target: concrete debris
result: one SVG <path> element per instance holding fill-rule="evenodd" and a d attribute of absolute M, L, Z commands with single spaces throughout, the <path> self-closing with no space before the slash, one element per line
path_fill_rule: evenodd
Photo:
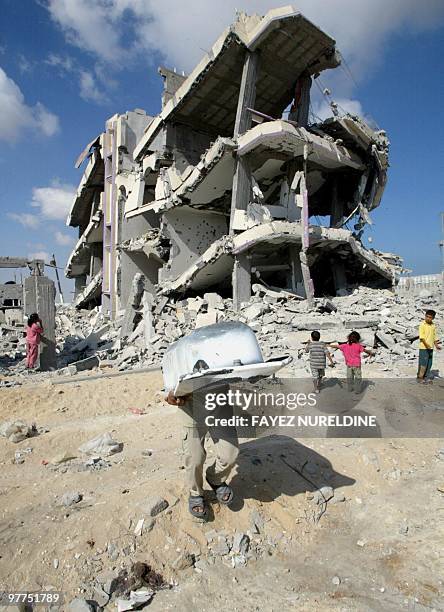
<path fill-rule="evenodd" d="M 60 499 L 60 505 L 62 505 L 66 507 L 69 507 L 74 505 L 80 502 L 83 498 L 83 496 L 80 492 L 76 491 L 72 491 L 70 492 L 65 492 Z"/>
<path fill-rule="evenodd" d="M 111 433 L 107 432 L 96 437 L 80 446 L 78 450 L 85 454 L 91 455 L 108 456 L 120 452 L 124 445 L 113 440 Z"/>
<path fill-rule="evenodd" d="M 139 311 L 142 301 L 142 297 L 144 292 L 145 278 L 143 274 L 137 273 L 134 277 L 132 282 L 131 289 L 126 305 L 125 312 L 120 331 L 120 337 L 123 338 L 128 337 L 134 330 L 138 318 L 140 319 Z"/>
<path fill-rule="evenodd" d="M 253 510 L 250 515 L 250 521 L 251 531 L 256 534 L 261 534 L 264 526 L 264 520 L 257 510 Z"/>
<path fill-rule="evenodd" d="M 159 496 L 152 496 L 147 498 L 139 505 L 143 512 L 147 515 L 151 517 L 155 517 L 166 509 L 169 505 L 168 501 L 163 498 Z"/>
<path fill-rule="evenodd" d="M 24 421 L 20 420 L 14 421 L 6 421 L 0 425 L 0 436 L 7 438 L 10 442 L 17 443 L 22 441 L 28 437 L 35 436 L 38 432 L 35 424 L 30 425 L 32 426 L 27 425 Z"/>
<path fill-rule="evenodd" d="M 332 498 L 334 497 L 334 491 L 332 487 L 328 486 L 324 486 L 314 492 L 313 499 L 314 503 L 318 505 L 328 502 Z"/>
<path fill-rule="evenodd" d="M 95 355 L 94 355 L 73 363 L 69 366 L 75 369 L 76 372 L 80 372 L 93 369 L 99 366 L 99 358 Z"/>
<path fill-rule="evenodd" d="M 234 536 L 233 541 L 232 552 L 236 554 L 240 554 L 244 555 L 248 552 L 250 544 L 250 537 L 244 533 L 236 532 Z"/>
<path fill-rule="evenodd" d="M 144 522 L 144 518 L 143 518 L 139 520 L 134 530 L 134 534 L 135 536 L 139 536 L 142 535 L 143 531 Z"/>
<path fill-rule="evenodd" d="M 177 571 L 182 571 L 191 567 L 193 567 L 194 563 L 194 556 L 188 552 L 184 552 L 179 555 L 172 564 L 172 568 Z"/>
<path fill-rule="evenodd" d="M 76 458 L 77 457 L 73 454 L 67 451 L 64 451 L 66 452 L 60 453 L 51 458 L 50 463 L 53 465 L 59 465 L 70 461 Z"/>
<path fill-rule="evenodd" d="M 142 292 L 139 278 L 136 299 L 131 300 L 131 317 L 120 311 L 112 320 L 98 308 L 90 310 L 80 310 L 64 305 L 58 307 L 56 315 L 56 344 L 59 369 L 52 373 L 36 372 L 31 376 L 43 380 L 49 377 L 73 377 L 88 367 L 103 369 L 113 368 L 122 371 L 159 365 L 165 351 L 171 343 L 199 327 L 216 322 L 239 321 L 247 323 L 255 331 L 265 359 L 278 352 L 287 352 L 294 358 L 288 372 L 308 371 L 307 358 L 303 350 L 312 330 L 320 330 L 324 342 L 344 342 L 352 329 L 358 330 L 363 343 L 370 348 L 376 348 L 376 353 L 372 360 L 383 368 L 392 369 L 397 362 L 412 365 L 417 358 L 418 325 L 428 307 L 436 310 L 439 318 L 443 313 L 439 292 L 434 291 L 431 298 L 423 299 L 416 293 L 399 295 L 391 290 L 354 286 L 343 296 L 315 298 L 312 308 L 306 300 L 291 292 L 280 289 L 270 289 L 258 283 L 253 284 L 252 296 L 243 303 L 239 312 L 234 309 L 233 300 L 214 292 L 183 299 L 160 295 L 153 297 L 146 288 L 147 282 L 145 277 Z M 29 376 L 22 361 L 25 348 L 19 343 L 13 354 L 20 357 L 15 366 L 3 368 L 0 357 L 0 372 L 4 377 L 0 384 L 6 386 L 9 376 L 14 376 L 13 384 L 24 384 Z M 17 432 L 18 437 L 23 439 L 23 433 Z M 126 332 L 121 331 L 124 323 Z"/>
<path fill-rule="evenodd" d="M 131 591 L 129 599 L 116 599 L 117 612 L 125 612 L 131 610 L 135 610 L 139 609 L 143 607 L 150 602 L 153 597 L 154 593 L 152 590 L 146 589 L 141 589 L 137 591 Z"/>
<path fill-rule="evenodd" d="M 13 463 L 16 464 L 23 464 L 25 461 L 25 457 L 26 455 L 31 453 L 33 449 L 29 447 L 19 450 L 20 451 L 15 451 Z"/>
<path fill-rule="evenodd" d="M 97 606 L 95 602 L 89 601 L 85 599 L 80 598 L 76 598 L 71 601 L 67 607 L 67 612 L 95 612 Z"/>
<path fill-rule="evenodd" d="M 93 593 L 94 599 L 97 603 L 100 608 L 103 608 L 109 601 L 109 596 L 101 587 L 97 586 L 96 585 L 93 589 Z"/>
<path fill-rule="evenodd" d="M 209 547 L 212 554 L 216 556 L 223 556 L 227 555 L 230 551 L 231 547 L 228 538 L 223 534 L 218 534 L 214 540 L 210 542 Z"/>

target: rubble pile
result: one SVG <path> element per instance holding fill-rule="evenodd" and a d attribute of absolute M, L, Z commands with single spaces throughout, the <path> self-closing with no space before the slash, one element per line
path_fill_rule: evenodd
<path fill-rule="evenodd" d="M 26 345 L 24 333 L 25 329 L 23 325 L 9 325 L 5 323 L 0 323 L 0 371 L 7 366 L 14 364 L 23 359 L 26 353 Z"/>
<path fill-rule="evenodd" d="M 378 348 L 373 359 L 385 369 L 391 369 L 395 362 L 410 362 L 416 359 L 417 328 L 426 308 L 434 308 L 439 313 L 439 298 L 426 291 L 419 296 L 399 298 L 393 291 L 359 287 L 347 295 L 330 298 L 316 298 L 313 307 L 290 292 L 272 290 L 256 283 L 253 287 L 253 296 L 238 312 L 234 312 L 232 299 L 224 299 L 216 293 L 206 293 L 201 297 L 194 297 L 178 300 L 160 296 L 143 315 L 142 308 L 137 309 L 138 316 L 132 318 L 134 329 L 122 333 L 123 314 L 112 323 L 96 311 L 68 311 L 75 313 L 73 322 L 67 312 L 58 314 L 58 319 L 65 327 L 59 338 L 65 338 L 61 358 L 71 363 L 76 359 L 75 372 L 81 363 L 95 357 L 100 365 L 106 364 L 124 370 L 159 364 L 164 352 L 171 343 L 199 327 L 223 321 L 238 320 L 246 323 L 256 332 L 265 360 L 277 353 L 289 353 L 295 358 L 291 367 L 294 371 L 305 369 L 306 358 L 304 349 L 312 330 L 320 330 L 323 342 L 343 342 L 351 330 L 358 330 L 365 346 Z M 73 336 L 66 338 L 66 326 Z"/>
<path fill-rule="evenodd" d="M 398 296 L 393 291 L 358 287 L 345 295 L 329 298 L 316 298 L 313 305 L 289 291 L 269 289 L 260 284 L 253 284 L 253 296 L 236 312 L 231 298 L 223 298 L 214 292 L 183 299 L 161 296 L 145 299 L 147 293 L 143 292 L 112 320 L 97 308 L 90 310 L 79 310 L 67 305 L 59 306 L 56 315 L 56 336 L 58 369 L 55 375 L 70 376 L 86 370 L 110 367 L 121 371 L 159 365 L 165 351 L 171 343 L 199 327 L 223 321 L 240 321 L 249 325 L 256 333 L 265 359 L 277 354 L 288 353 L 294 358 L 288 372 L 302 376 L 308 372 L 307 356 L 304 349 L 312 331 L 319 329 L 323 342 L 344 342 L 351 330 L 359 331 L 362 341 L 367 347 L 377 349 L 373 360 L 380 365 L 382 370 L 391 370 L 399 363 L 412 363 L 416 358 L 418 325 L 427 308 L 434 308 L 440 317 L 440 296 L 424 290 L 417 296 Z M 4 377 L 16 374 L 25 375 L 25 344 L 22 327 L 5 330 L 2 326 L 0 372 Z M 36 376 L 45 377 L 55 374 L 39 372 Z M 4 378 L 2 385 L 17 384 Z"/>

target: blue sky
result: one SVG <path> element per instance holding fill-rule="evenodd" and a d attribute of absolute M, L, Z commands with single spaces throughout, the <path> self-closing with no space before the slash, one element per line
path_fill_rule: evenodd
<path fill-rule="evenodd" d="M 156 67 L 162 63 L 188 72 L 235 16 L 235 7 L 243 6 L 247 13 L 263 12 L 285 2 L 228 0 L 222 4 L 215 0 L 166 0 L 162 3 L 149 0 L 2 0 L 2 19 L 0 25 L 0 169 L 1 182 L 0 227 L 0 255 L 56 254 L 59 265 L 63 266 L 76 238 L 74 229 L 66 227 L 64 220 L 82 171 L 74 169 L 74 161 L 87 142 L 102 131 L 107 116 L 141 107 L 151 114 L 159 112 L 162 83 Z M 380 208 L 372 214 L 374 224 L 363 241 L 371 234 L 373 247 L 401 254 L 415 274 L 436 273 L 442 268 L 438 243 L 441 238 L 440 213 L 443 209 L 443 107 L 442 60 L 444 53 L 444 2 L 437 1 L 387 0 L 301 0 L 296 4 L 302 12 L 336 38 L 338 48 L 343 52 L 353 77 L 348 74 L 347 67 L 326 73 L 321 78 L 341 105 L 372 117 L 389 135 L 391 146 L 389 180 Z M 315 89 L 314 108 L 322 114 L 326 110 Z M 64 280 L 65 293 L 72 291 L 71 283 Z M 0 281 L 11 274 L 2 271 Z"/>

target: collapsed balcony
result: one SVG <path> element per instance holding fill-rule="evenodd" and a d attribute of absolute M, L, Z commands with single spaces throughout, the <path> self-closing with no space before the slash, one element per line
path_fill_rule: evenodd
<path fill-rule="evenodd" d="M 251 272 L 257 282 L 263 282 L 265 286 L 285 288 L 296 293 L 302 297 L 306 297 L 299 258 L 302 242 L 302 229 L 300 224 L 284 221 L 272 221 L 255 226 L 234 236 L 223 236 L 211 244 L 198 259 L 176 278 L 169 280 L 163 280 L 161 292 L 166 294 L 175 293 L 184 293 L 189 290 L 199 291 L 207 288 L 222 287 L 229 288 L 236 256 L 246 254 L 250 260 Z M 310 247 L 308 251 L 308 263 L 313 272 L 316 295 L 333 295 L 346 289 L 348 285 L 360 283 L 384 287 L 392 286 L 394 278 L 393 269 L 383 258 L 364 248 L 352 235 L 349 230 L 311 226 L 310 231 Z M 336 282 L 335 286 L 330 286 L 326 283 Z"/>

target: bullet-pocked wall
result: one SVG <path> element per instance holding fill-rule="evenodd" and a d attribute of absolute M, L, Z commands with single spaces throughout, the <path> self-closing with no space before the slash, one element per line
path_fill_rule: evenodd
<path fill-rule="evenodd" d="M 180 208 L 171 210 L 162 215 L 162 232 L 170 239 L 171 245 L 168 263 L 161 271 L 159 281 L 167 279 L 174 279 L 190 267 L 205 251 L 211 245 L 219 238 L 228 233 L 228 217 L 224 214 L 206 210 L 193 209 L 182 205 Z"/>

